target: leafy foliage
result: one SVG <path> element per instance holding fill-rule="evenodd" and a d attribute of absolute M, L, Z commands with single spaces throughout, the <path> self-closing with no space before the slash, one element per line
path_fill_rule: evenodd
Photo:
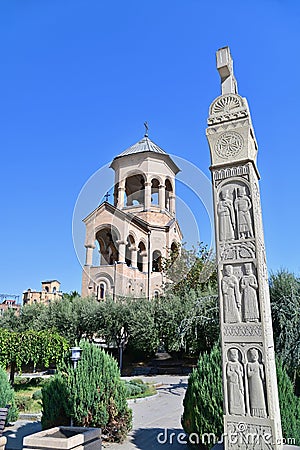
<path fill-rule="evenodd" d="M 67 341 L 58 334 L 59 333 L 48 331 L 35 331 L 31 330 L 23 332 L 14 332 L 3 329 L 0 328 L 0 366 L 6 368 L 10 365 L 11 369 L 11 382 L 14 382 L 14 374 L 15 370 L 22 371 L 22 365 L 31 362 L 36 366 L 37 364 L 41 364 L 45 366 L 49 366 L 51 362 L 57 362 L 62 360 L 68 348 Z"/>
<path fill-rule="evenodd" d="M 10 410 L 9 408 L 7 419 L 7 423 L 10 422 L 17 420 L 18 416 L 18 413 L 15 400 L 15 395 L 14 391 L 10 385 L 6 372 L 0 366 L 0 408 L 3 408 L 10 404 Z"/>
<path fill-rule="evenodd" d="M 75 425 L 82 426 L 100 427 L 109 440 L 122 441 L 131 427 L 131 412 L 127 405 L 125 387 L 121 380 L 117 364 L 113 358 L 92 344 L 81 340 L 82 355 L 75 370 L 71 365 L 67 366 L 49 381 L 42 389 L 43 403 L 43 415 L 42 422 L 43 428 L 55 426 L 59 423 L 69 423 L 72 416 Z"/>
<path fill-rule="evenodd" d="M 294 388 L 293 384 L 284 368 L 281 360 L 278 360 L 276 365 L 277 367 L 277 371 L 278 387 L 281 416 L 283 435 L 284 438 L 291 438 L 295 439 L 295 445 L 300 445 L 300 399 L 294 393 Z"/>
<path fill-rule="evenodd" d="M 293 274 L 285 270 L 281 270 L 275 274 L 272 274 L 270 278 L 270 291 L 274 336 L 276 353 L 282 360 L 284 365 L 287 369 L 290 376 L 296 385 L 299 394 L 300 392 L 300 280 Z"/>
<path fill-rule="evenodd" d="M 206 433 L 213 433 L 217 436 L 221 436 L 223 429 L 223 411 L 222 378 L 222 368 L 220 350 L 215 345 L 210 353 L 205 353 L 200 356 L 197 367 L 189 377 L 188 386 L 183 403 L 184 407 L 184 412 L 182 418 L 182 425 L 187 434 L 196 433 L 200 436 Z"/>

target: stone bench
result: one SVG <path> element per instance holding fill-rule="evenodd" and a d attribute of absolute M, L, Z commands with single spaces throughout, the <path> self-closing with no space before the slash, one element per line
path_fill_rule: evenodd
<path fill-rule="evenodd" d="M 5 427 L 6 419 L 8 414 L 9 406 L 4 407 L 6 408 L 0 408 L 0 450 L 4 450 L 7 441 L 6 437 L 2 436 Z"/>

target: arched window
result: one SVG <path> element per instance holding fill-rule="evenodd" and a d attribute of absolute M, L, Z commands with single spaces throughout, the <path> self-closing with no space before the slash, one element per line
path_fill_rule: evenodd
<path fill-rule="evenodd" d="M 105 285 L 104 283 L 100 283 L 99 290 L 99 299 L 103 300 L 104 298 L 105 300 Z"/>
<path fill-rule="evenodd" d="M 141 272 L 145 271 L 144 264 L 144 260 L 146 256 L 146 249 L 145 244 L 141 241 L 138 246 L 138 253 L 137 266 L 139 271 Z"/>
<path fill-rule="evenodd" d="M 159 250 L 155 250 L 153 253 L 152 258 L 152 272 L 161 272 L 162 268 L 161 265 L 162 261 L 161 253 Z"/>
<path fill-rule="evenodd" d="M 139 174 L 138 174 L 130 176 L 126 180 L 125 187 L 125 191 L 126 197 L 125 202 L 126 206 L 144 205 L 144 194 L 145 190 L 144 183 L 144 179 L 143 175 Z"/>
<path fill-rule="evenodd" d="M 160 204 L 159 203 L 159 181 L 156 179 L 152 179 L 151 184 L 151 204 L 156 205 Z"/>
<path fill-rule="evenodd" d="M 159 291 L 155 290 L 157 291 L 154 291 L 154 298 L 157 299 L 159 298 Z"/>
<path fill-rule="evenodd" d="M 100 258 L 100 265 L 113 265 L 117 261 L 119 256 L 117 246 L 117 239 L 118 241 L 117 233 L 111 226 L 106 226 L 100 230 L 96 234 L 96 239 L 99 245 L 99 249 L 101 257 Z"/>
<path fill-rule="evenodd" d="M 165 206 L 166 210 L 170 211 L 170 196 L 173 191 L 171 181 L 167 179 L 165 183 L 166 190 L 165 195 Z"/>
<path fill-rule="evenodd" d="M 129 235 L 127 239 L 126 252 L 125 257 L 125 261 L 128 267 L 130 267 L 132 264 L 132 247 L 136 246 L 135 245 L 135 241 L 132 235 Z"/>
<path fill-rule="evenodd" d="M 57 291 L 56 287 L 53 287 L 53 291 L 52 289 L 53 294 L 56 294 L 56 290 Z"/>

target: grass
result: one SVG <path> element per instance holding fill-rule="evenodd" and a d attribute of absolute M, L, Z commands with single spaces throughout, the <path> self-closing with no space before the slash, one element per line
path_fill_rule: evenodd
<path fill-rule="evenodd" d="M 40 395 L 35 393 L 41 390 L 42 387 L 45 382 L 42 378 L 28 378 L 16 377 L 14 386 L 16 402 L 18 408 L 21 413 L 40 413 L 42 408 L 42 403 Z M 32 398 L 36 396 L 38 398 Z"/>

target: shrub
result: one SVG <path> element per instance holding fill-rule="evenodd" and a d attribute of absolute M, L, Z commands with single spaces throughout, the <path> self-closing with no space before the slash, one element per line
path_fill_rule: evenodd
<path fill-rule="evenodd" d="M 196 433 L 200 436 L 206 433 L 213 433 L 217 436 L 221 435 L 223 431 L 222 372 L 221 356 L 219 348 L 215 345 L 210 353 L 204 353 L 199 359 L 197 367 L 191 374 L 188 381 L 188 386 L 183 403 L 184 407 L 184 412 L 182 418 L 182 425 L 187 434 Z"/>
<path fill-rule="evenodd" d="M 300 445 L 300 398 L 296 397 L 294 393 L 294 388 L 293 384 L 288 375 L 280 359 L 277 363 L 277 372 L 278 388 L 280 408 L 281 412 L 282 430 L 284 438 L 295 438 L 295 445 Z"/>
<path fill-rule="evenodd" d="M 141 380 L 132 380 L 130 381 L 125 381 L 126 396 L 127 398 L 131 397 L 135 397 L 139 396 L 143 394 L 147 391 L 147 385 Z"/>
<path fill-rule="evenodd" d="M 125 385 L 121 380 L 119 371 L 116 361 L 102 350 L 87 342 L 81 341 L 82 355 L 75 370 L 70 364 L 52 378 L 42 389 L 43 415 L 42 421 L 43 429 L 58 425 L 58 420 L 69 421 L 72 416 L 75 426 L 101 427 L 108 440 L 122 441 L 131 427 L 131 411 L 127 406 Z"/>
<path fill-rule="evenodd" d="M 6 373 L 0 366 L 0 408 L 2 408 L 6 406 L 6 405 L 10 405 L 10 407 L 7 418 L 7 419 L 6 423 L 15 421 L 18 417 L 18 413 L 15 401 L 15 394 L 8 380 L 8 378 Z"/>
<path fill-rule="evenodd" d="M 46 382 L 42 388 L 42 420 L 41 420 L 43 429 L 54 427 L 61 425 L 70 425 L 70 417 L 68 413 L 69 409 L 69 393 L 67 387 L 66 379 L 62 375 L 60 372 Z"/>
<path fill-rule="evenodd" d="M 221 436 L 223 429 L 223 404 L 221 358 L 219 346 L 214 346 L 210 354 L 204 353 L 199 359 L 197 367 L 189 377 L 188 386 L 183 403 L 184 407 L 184 412 L 182 418 L 182 425 L 187 434 L 196 433 L 199 437 L 205 433 L 213 433 L 217 436 Z M 294 387 L 288 375 L 281 362 L 277 362 L 277 376 L 279 397 L 282 425 L 283 438 L 295 438 L 295 445 L 300 445 L 300 399 L 294 393 Z M 203 444 L 202 448 L 206 448 Z"/>
<path fill-rule="evenodd" d="M 30 411 L 33 403 L 33 398 L 27 395 L 18 395 L 16 399 L 16 403 L 17 407 L 20 411 Z"/>
<path fill-rule="evenodd" d="M 42 398 L 42 391 L 40 390 L 35 391 L 32 395 L 32 399 L 35 400 L 41 400 Z"/>

